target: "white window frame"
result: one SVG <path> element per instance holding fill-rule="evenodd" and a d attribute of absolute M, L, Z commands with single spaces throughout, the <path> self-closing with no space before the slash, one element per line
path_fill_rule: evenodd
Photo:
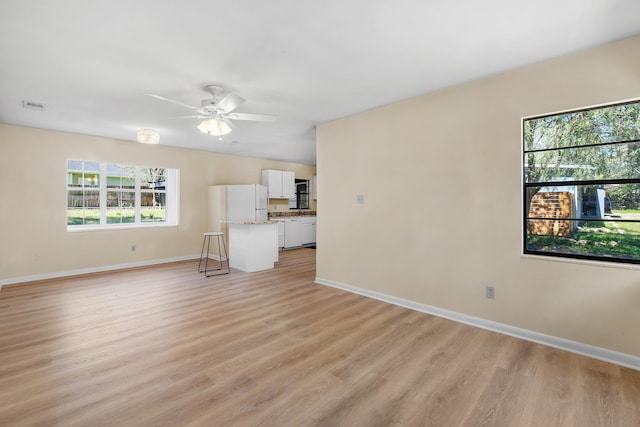
<path fill-rule="evenodd" d="M 134 211 L 135 218 L 134 222 L 128 223 L 107 223 L 107 191 L 122 191 L 121 189 L 107 188 L 107 167 L 109 164 L 116 165 L 123 165 L 123 163 L 107 162 L 98 162 L 87 160 L 83 160 L 69 159 L 72 161 L 77 161 L 99 163 L 99 188 L 95 188 L 99 193 L 99 212 L 100 224 L 83 224 L 71 225 L 67 224 L 67 231 L 109 230 L 114 229 L 123 229 L 157 227 L 171 227 L 179 225 L 179 169 L 175 168 L 161 167 L 165 169 L 166 177 L 166 181 L 165 190 L 161 190 L 165 195 L 165 221 L 141 221 L 141 210 L 142 194 L 144 191 L 141 187 L 141 170 L 149 168 L 144 166 L 133 165 L 135 170 Z M 67 165 L 67 198 L 69 191 L 74 191 L 69 185 L 69 181 L 68 174 L 69 170 Z M 68 199 L 65 197 L 67 211 L 68 213 Z M 64 216 L 68 222 L 68 214 Z"/>

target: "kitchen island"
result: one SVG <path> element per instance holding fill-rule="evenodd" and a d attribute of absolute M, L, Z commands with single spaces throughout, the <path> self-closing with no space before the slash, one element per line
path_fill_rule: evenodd
<path fill-rule="evenodd" d="M 229 261 L 231 267 L 247 272 L 255 272 L 274 268 L 274 263 L 278 261 L 278 233 L 277 222 L 266 220 L 249 220 L 245 221 L 228 221 Z"/>

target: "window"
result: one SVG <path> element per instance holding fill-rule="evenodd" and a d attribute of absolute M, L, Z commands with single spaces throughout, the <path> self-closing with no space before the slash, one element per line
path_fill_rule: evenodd
<path fill-rule="evenodd" d="M 523 119 L 523 213 L 524 253 L 552 256 L 600 260 L 628 263 L 640 263 L 640 100 L 619 104 Z"/>
<path fill-rule="evenodd" d="M 150 223 L 159 224 L 176 225 L 178 214 L 178 170 L 174 169 L 70 160 L 67 163 L 67 225 L 69 229 L 145 225 Z"/>
<path fill-rule="evenodd" d="M 309 180 L 295 179 L 295 187 L 296 189 L 295 198 L 289 200 L 289 209 L 309 209 Z"/>
<path fill-rule="evenodd" d="M 136 168 L 133 166 L 110 164 L 106 164 L 107 174 L 106 180 L 107 184 L 106 221 L 108 224 L 119 223 L 135 223 L 135 204 L 136 182 Z"/>

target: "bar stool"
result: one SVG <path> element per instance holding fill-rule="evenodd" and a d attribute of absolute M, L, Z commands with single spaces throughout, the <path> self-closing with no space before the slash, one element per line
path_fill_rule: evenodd
<path fill-rule="evenodd" d="M 230 272 L 229 259 L 224 240 L 224 233 L 220 232 L 205 232 L 203 242 L 200 259 L 198 267 L 198 272 L 200 273 L 204 272 L 206 277 L 223 274 L 229 274 Z M 217 274 L 207 274 L 209 270 L 208 269 L 209 249 L 211 237 L 216 237 L 217 241 L 219 258 L 219 265 L 217 269 L 215 269 L 221 272 Z M 224 261 L 226 261 L 227 266 L 227 270 L 225 273 L 222 269 L 223 265 L 223 259 L 220 244 L 221 239 L 222 241 L 222 246 L 224 250 Z M 201 271 L 201 265 L 204 256 L 205 258 L 205 269 Z M 205 242 L 207 249 L 205 254 Z"/>

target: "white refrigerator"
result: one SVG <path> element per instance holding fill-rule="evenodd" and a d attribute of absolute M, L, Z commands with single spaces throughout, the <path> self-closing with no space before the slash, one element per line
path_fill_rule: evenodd
<path fill-rule="evenodd" d="M 268 205 L 267 192 L 267 187 L 260 185 L 222 185 L 218 186 L 210 186 L 208 189 L 207 232 L 211 232 L 220 231 L 224 233 L 224 238 L 227 251 L 229 250 L 229 236 L 228 221 L 236 221 L 267 220 L 267 209 Z M 219 257 L 218 248 L 216 247 L 211 249 L 211 253 Z"/>
<path fill-rule="evenodd" d="M 230 221 L 267 220 L 267 209 L 268 205 L 267 190 L 266 186 L 251 184 L 253 185 L 233 185 L 213 186 L 209 187 L 209 215 L 210 221 L 215 221 L 219 222 Z M 215 225 L 210 222 L 210 227 Z"/>
<path fill-rule="evenodd" d="M 226 211 L 226 220 L 231 221 L 256 220 L 267 220 L 267 206 L 268 202 L 267 195 L 267 187 L 260 185 L 228 185 L 224 186 L 226 199 L 225 201 Z"/>

